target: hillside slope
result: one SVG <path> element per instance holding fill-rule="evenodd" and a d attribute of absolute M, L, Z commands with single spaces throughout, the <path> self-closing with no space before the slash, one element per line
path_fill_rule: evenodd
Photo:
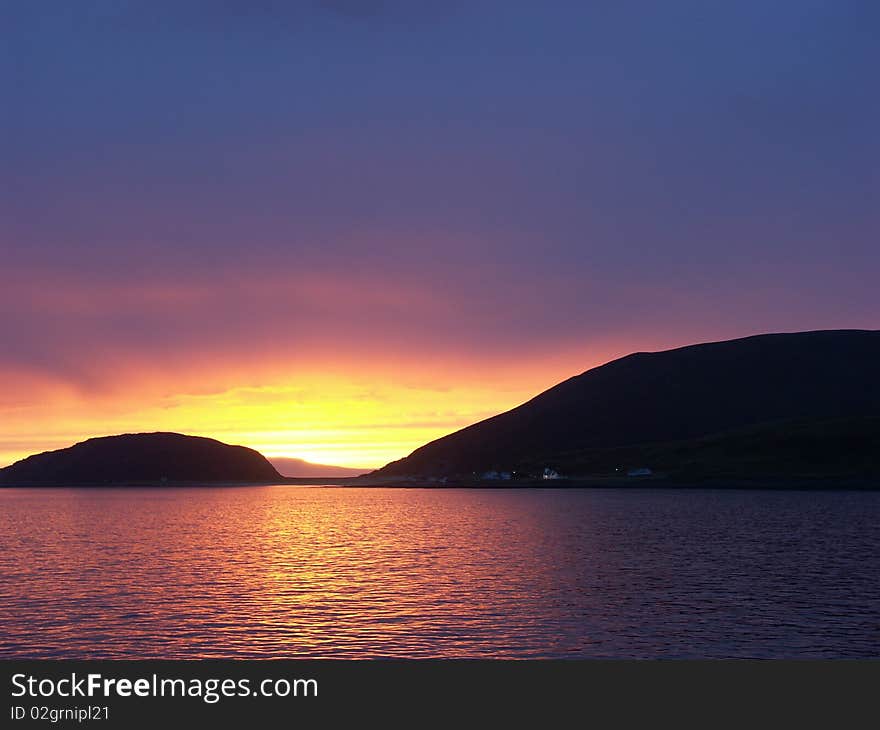
<path fill-rule="evenodd" d="M 359 476 L 371 470 L 362 468 L 358 469 L 354 468 L 312 463 L 301 459 L 289 457 L 268 457 L 270 462 L 284 477 L 299 478 L 307 478 L 311 477 L 322 478 L 342 478 Z"/>
<path fill-rule="evenodd" d="M 64 449 L 33 455 L 0 470 L 0 485 L 15 485 L 132 484 L 164 482 L 247 482 L 284 481 L 274 467 L 258 452 L 245 447 L 228 445 L 212 439 L 172 433 L 143 433 L 93 438 Z"/>
<path fill-rule="evenodd" d="M 545 462 L 558 468 L 590 471 L 591 460 L 605 470 L 612 464 L 608 453 L 625 447 L 683 443 L 713 435 L 733 433 L 764 425 L 764 440 L 791 427 L 797 433 L 822 433 L 817 423 L 834 420 L 842 432 L 875 427 L 870 417 L 880 415 L 880 331 L 840 330 L 754 336 L 736 340 L 695 345 L 656 353 L 635 353 L 585 372 L 550 389 L 517 408 L 468 427 L 417 449 L 408 457 L 385 466 L 370 476 L 457 475 L 492 469 L 536 468 Z M 764 449 L 762 439 L 753 434 L 737 443 L 751 443 L 753 449 Z M 628 460 L 642 459 L 642 450 L 629 450 Z M 742 454 L 744 464 L 752 457 Z"/>

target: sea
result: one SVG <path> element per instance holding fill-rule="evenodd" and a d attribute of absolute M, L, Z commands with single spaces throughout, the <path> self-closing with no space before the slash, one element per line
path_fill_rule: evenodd
<path fill-rule="evenodd" d="M 880 492 L 823 490 L 571 489 L 400 489 L 278 485 L 245 487 L 0 489 L 0 658 L 166 659 L 227 658 L 779 658 L 880 658 Z"/>

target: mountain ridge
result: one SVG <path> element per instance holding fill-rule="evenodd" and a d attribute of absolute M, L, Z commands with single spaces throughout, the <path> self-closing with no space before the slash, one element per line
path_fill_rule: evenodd
<path fill-rule="evenodd" d="M 281 482 L 285 480 L 261 453 L 246 447 L 226 444 L 214 439 L 169 432 L 131 433 L 91 438 L 65 448 L 32 455 L 0 470 L 0 485 L 112 485 L 178 482 L 208 483 L 231 482 Z"/>
<path fill-rule="evenodd" d="M 583 452 L 687 441 L 775 422 L 785 424 L 853 419 L 880 414 L 880 395 L 876 373 L 880 372 L 880 330 L 819 330 L 810 332 L 762 334 L 731 340 L 695 344 L 657 352 L 636 352 L 570 377 L 517 407 L 433 441 L 372 473 L 370 478 L 475 474 L 485 470 L 537 468 L 542 460 L 560 469 L 583 461 Z"/>
<path fill-rule="evenodd" d="M 370 472 L 370 468 L 354 468 L 312 463 L 302 459 L 290 457 L 273 457 L 269 456 L 268 460 L 279 472 L 282 476 L 290 478 L 307 478 L 312 477 L 325 478 L 335 478 L 356 477 Z"/>

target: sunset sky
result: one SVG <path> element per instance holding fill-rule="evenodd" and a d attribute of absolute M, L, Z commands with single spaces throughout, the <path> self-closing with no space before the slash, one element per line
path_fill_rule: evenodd
<path fill-rule="evenodd" d="M 264 452 L 347 466 L 378 467 L 441 435 L 520 403 L 554 383 L 621 354 L 771 331 L 880 326 L 880 95 L 878 91 L 880 5 L 866 0 L 645 1 L 388 0 L 54 1 L 3 0 L 0 14 L 0 464 L 97 435 L 169 429 L 251 446 Z"/>

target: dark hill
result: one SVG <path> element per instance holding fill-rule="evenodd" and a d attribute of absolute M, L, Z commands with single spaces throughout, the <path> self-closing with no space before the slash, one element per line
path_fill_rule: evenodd
<path fill-rule="evenodd" d="M 228 445 L 212 439 L 171 433 L 143 433 L 94 438 L 64 449 L 33 455 L 0 470 L 0 485 L 18 485 L 129 484 L 171 482 L 251 482 L 284 481 L 274 467 L 258 452 L 245 447 Z"/>
<path fill-rule="evenodd" d="M 404 476 L 459 475 L 491 469 L 534 469 L 544 464 L 585 473 L 605 471 L 660 457 L 664 467 L 676 472 L 676 450 L 683 466 L 693 454 L 722 456 L 726 464 L 747 472 L 750 463 L 767 472 L 775 471 L 773 440 L 786 442 L 787 473 L 809 467 L 808 449 L 822 448 L 823 423 L 830 423 L 838 449 L 837 462 L 851 458 L 870 466 L 880 459 L 874 450 L 880 406 L 880 331 L 843 330 L 755 336 L 736 340 L 696 345 L 655 353 L 635 353 L 573 377 L 512 410 L 476 424 L 428 444 L 370 476 Z M 713 458 L 703 462 L 700 468 L 711 471 Z"/>
<path fill-rule="evenodd" d="M 360 469 L 313 463 L 298 458 L 284 457 L 270 457 L 269 460 L 276 469 L 285 477 L 298 478 L 341 478 L 354 477 L 365 474 L 369 469 Z"/>

